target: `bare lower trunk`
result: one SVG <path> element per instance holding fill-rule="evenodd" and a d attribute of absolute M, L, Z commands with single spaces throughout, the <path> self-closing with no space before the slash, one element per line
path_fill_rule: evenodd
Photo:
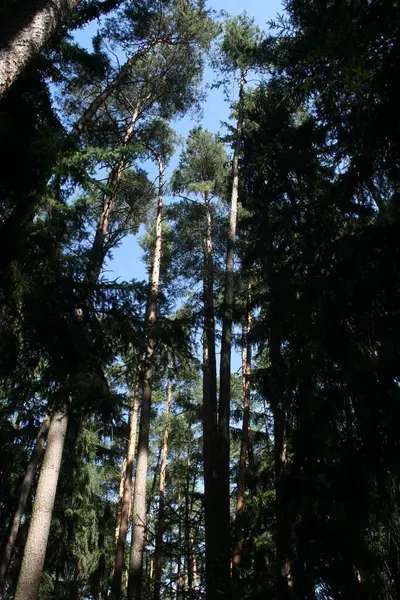
<path fill-rule="evenodd" d="M 68 420 L 66 408 L 54 413 L 51 419 L 46 450 L 36 491 L 35 498 L 27 540 L 25 545 L 24 554 L 15 596 L 15 600 L 37 600 L 44 561 L 57 486 Z"/>
<path fill-rule="evenodd" d="M 128 595 L 128 600 L 139 600 L 141 596 L 142 564 L 145 540 L 146 518 L 146 484 L 148 464 L 151 404 L 152 398 L 152 362 L 155 344 L 154 329 L 157 317 L 157 313 L 160 267 L 162 251 L 162 223 L 163 201 L 163 164 L 160 156 L 158 156 L 159 186 L 156 226 L 156 239 L 150 286 L 150 292 L 148 312 L 148 336 L 142 381 L 143 389 L 139 432 L 138 455 L 135 482 L 134 495 L 132 533 L 132 544 L 129 574 Z"/>
<path fill-rule="evenodd" d="M 127 461 L 126 457 L 124 457 L 122 466 L 118 493 L 117 512 L 116 519 L 116 523 L 114 535 L 114 542 L 117 547 L 119 536 L 120 528 L 122 511 L 124 492 L 124 487 L 126 476 Z"/>
<path fill-rule="evenodd" d="M 8 537 L 6 542 L 3 547 L 0 565 L 0 593 L 5 580 L 7 572 L 14 550 L 15 544 L 22 518 L 31 489 L 35 474 L 43 453 L 44 446 L 50 424 L 50 418 L 46 416 L 39 431 L 36 442 L 29 461 L 20 490 L 20 495 L 12 518 L 10 522 Z"/>
<path fill-rule="evenodd" d="M 216 582 L 218 578 L 218 515 L 217 511 L 218 495 L 218 481 L 215 465 L 217 458 L 217 399 L 216 376 L 215 336 L 214 291 L 213 280 L 214 276 L 212 234 L 212 215 L 208 194 L 205 192 L 206 228 L 204 262 L 204 289 L 203 293 L 204 313 L 203 348 L 203 440 L 204 476 L 205 539 L 206 547 L 205 559 L 206 563 L 206 595 L 208 600 L 215 598 L 216 590 Z"/>
<path fill-rule="evenodd" d="M 124 561 L 131 506 L 131 497 L 134 461 L 136 445 L 139 399 L 139 377 L 136 382 L 130 409 L 130 430 L 126 463 L 125 474 L 122 479 L 123 489 L 120 523 L 119 522 L 114 570 L 111 591 L 111 598 L 118 600 L 121 595 L 121 590 L 122 578 L 124 567 Z"/>
<path fill-rule="evenodd" d="M 159 600 L 161 587 L 162 565 L 162 552 L 163 536 L 165 529 L 165 499 L 164 497 L 168 446 L 169 426 L 168 420 L 171 406 L 172 392 L 172 373 L 170 372 L 168 383 L 168 387 L 166 409 L 166 422 L 163 439 L 162 450 L 162 456 L 160 474 L 158 519 L 155 546 L 154 561 L 154 587 L 153 596 L 154 600 Z"/>
<path fill-rule="evenodd" d="M 236 518 L 235 523 L 235 542 L 233 554 L 232 565 L 233 569 L 232 574 L 235 588 L 240 578 L 240 568 L 242 552 L 243 518 L 245 495 L 245 486 L 247 455 L 249 435 L 250 411 L 251 375 L 251 354 L 252 350 L 249 335 L 252 324 L 252 316 L 251 311 L 248 307 L 247 314 L 247 324 L 243 326 L 242 364 L 243 380 L 243 390 L 244 396 L 243 411 L 242 434 L 239 464 L 239 470 L 237 490 Z"/>
<path fill-rule="evenodd" d="M 231 597 L 230 574 L 230 562 L 231 558 L 230 545 L 230 450 L 229 432 L 231 385 L 231 359 L 234 281 L 234 262 L 239 180 L 239 158 L 241 138 L 242 122 L 241 114 L 243 97 L 244 77 L 242 73 L 240 85 L 239 116 L 237 123 L 236 140 L 233 162 L 233 178 L 231 198 L 230 219 L 228 235 L 226 262 L 221 348 L 219 409 L 218 414 L 218 451 L 219 467 L 218 471 L 219 483 L 219 517 L 220 563 L 218 587 L 221 591 L 220 598 L 227 598 Z"/>
<path fill-rule="evenodd" d="M 69 14 L 78 4 L 80 0 L 48 0 L 44 3 L 40 3 L 35 7 L 34 1 L 28 14 L 22 12 L 18 16 L 18 8 L 15 9 L 15 20 L 10 26 L 1 28 L 0 53 L 0 99 L 13 83 L 21 74 L 33 57 L 39 54 L 59 28 L 67 19 Z"/>

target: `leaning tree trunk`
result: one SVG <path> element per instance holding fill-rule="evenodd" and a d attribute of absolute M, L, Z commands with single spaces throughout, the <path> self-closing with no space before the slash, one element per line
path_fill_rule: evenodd
<path fill-rule="evenodd" d="M 96 283 L 100 275 L 104 260 L 105 250 L 105 242 L 109 227 L 110 219 L 114 205 L 115 198 L 126 163 L 122 157 L 116 164 L 112 170 L 109 179 L 109 192 L 104 196 L 102 211 L 97 225 L 96 232 L 90 256 L 86 279 L 90 283 Z M 123 147 L 127 147 L 132 139 L 136 123 L 139 116 L 140 105 L 138 104 L 132 114 L 130 122 L 123 139 Z"/>
<path fill-rule="evenodd" d="M 234 546 L 232 562 L 232 572 L 234 588 L 235 593 L 239 581 L 240 573 L 240 567 L 242 554 L 243 518 L 245 494 L 245 486 L 247 455 L 249 435 L 250 411 L 251 373 L 251 357 L 252 349 L 249 335 L 252 324 L 252 314 L 249 306 L 247 309 L 247 324 L 243 324 L 242 361 L 243 387 L 244 400 L 243 407 L 242 433 L 239 466 L 237 490 L 236 516 L 235 525 Z"/>
<path fill-rule="evenodd" d="M 171 405 L 172 393 L 172 374 L 170 370 L 168 381 L 168 385 L 166 409 L 166 422 L 164 432 L 162 448 L 162 455 L 160 473 L 159 498 L 158 518 L 155 545 L 154 560 L 154 581 L 153 600 L 160 600 L 162 568 L 162 551 L 163 537 L 165 529 L 165 484 L 168 446 L 169 428 L 169 422 L 168 422 Z"/>
<path fill-rule="evenodd" d="M 128 600 L 140 600 L 141 592 L 142 566 L 146 525 L 146 484 L 148 464 L 151 404 L 152 398 L 152 378 L 153 370 L 152 365 L 155 345 L 154 328 L 157 318 L 158 295 L 161 257 L 162 253 L 162 224 L 163 202 L 163 165 L 161 157 L 157 156 L 159 175 L 159 186 L 156 225 L 156 241 L 151 275 L 148 314 L 147 318 L 148 324 L 148 335 L 142 380 L 142 400 L 139 433 L 138 453 L 134 492 L 132 535 L 132 544 L 128 588 Z"/>
<path fill-rule="evenodd" d="M 34 477 L 38 466 L 42 456 L 45 443 L 50 424 L 50 418 L 46 415 L 38 434 L 35 445 L 30 458 L 21 486 L 19 498 L 12 518 L 10 522 L 7 541 L 2 549 L 2 555 L 0 561 L 0 593 L 5 580 L 9 565 L 13 555 L 15 544 L 22 518 L 31 489 Z"/>
<path fill-rule="evenodd" d="M 215 335 L 214 293 L 213 281 L 214 277 L 212 231 L 212 216 L 209 195 L 205 193 L 206 228 L 204 262 L 203 302 L 204 306 L 203 355 L 203 405 L 202 409 L 203 429 L 204 483 L 205 533 L 206 550 L 205 554 L 206 568 L 206 595 L 208 600 L 215 598 L 216 590 L 216 582 L 218 578 L 218 481 L 216 472 L 217 450 L 217 395 L 216 372 Z"/>
<path fill-rule="evenodd" d="M 131 496 L 133 473 L 134 460 L 136 444 L 138 416 L 139 398 L 139 377 L 134 388 L 133 401 L 130 408 L 130 431 L 126 461 L 125 471 L 122 475 L 123 483 L 123 493 L 120 520 L 118 526 L 115 563 L 111 591 L 111 599 L 118 600 L 121 595 L 121 590 L 122 578 L 124 567 L 124 560 L 129 522 L 131 503 Z"/>
<path fill-rule="evenodd" d="M 70 13 L 78 4 L 80 0 L 48 0 L 44 2 L 36 3 L 32 2 L 29 11 L 19 11 L 18 5 L 15 9 L 12 21 L 1 28 L 0 53 L 0 99 L 23 71 L 31 60 L 40 52 L 67 19 Z"/>
<path fill-rule="evenodd" d="M 244 76 L 242 72 L 240 84 L 239 115 L 237 123 L 236 140 L 233 162 L 233 177 L 231 199 L 230 218 L 228 234 L 225 277 L 225 285 L 223 311 L 220 370 L 220 387 L 218 417 L 218 461 L 219 495 L 218 499 L 219 515 L 219 553 L 220 559 L 218 587 L 222 598 L 229 598 L 231 594 L 230 575 L 230 563 L 231 559 L 230 542 L 230 452 L 229 429 L 231 386 L 231 355 L 234 287 L 234 265 L 235 243 L 237 220 L 237 210 L 239 179 L 239 159 L 242 125 L 242 110 L 244 83 Z"/>
<path fill-rule="evenodd" d="M 36 491 L 35 498 L 27 540 L 25 546 L 23 559 L 14 600 L 37 600 L 45 557 L 47 544 L 61 463 L 68 421 L 66 408 L 56 411 L 51 419 L 46 450 Z"/>

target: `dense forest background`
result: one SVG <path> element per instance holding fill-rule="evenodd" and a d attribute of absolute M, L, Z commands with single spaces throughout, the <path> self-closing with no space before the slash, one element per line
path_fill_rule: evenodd
<path fill-rule="evenodd" d="M 4 600 L 254 600 L 400 599 L 400 124 L 400 2 L 383 0 L 285 0 L 282 13 L 261 30 L 249 13 L 231 16 L 200 0 L 0 0 L 0 598 Z M 112 277 L 107 270 L 113 255 L 132 235 L 141 249 L 145 270 L 126 254 L 128 278 Z M 231 117 L 216 131 L 206 130 L 202 118 L 215 109 L 204 80 L 205 69 L 210 86 L 226 98 Z M 173 127 L 188 114 L 195 123 L 184 140 Z M 90 44 L 79 44 L 86 32 L 96 31 Z"/>

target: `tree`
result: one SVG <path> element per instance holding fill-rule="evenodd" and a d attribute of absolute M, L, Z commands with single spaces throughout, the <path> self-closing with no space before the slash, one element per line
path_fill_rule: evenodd
<path fill-rule="evenodd" d="M 224 194 L 227 157 L 222 145 L 209 133 L 197 127 L 191 131 L 187 140 L 186 147 L 181 156 L 179 166 L 173 174 L 172 187 L 176 194 L 183 193 L 202 198 L 203 204 L 201 218 L 203 233 L 201 243 L 201 252 L 203 256 L 203 271 L 200 275 L 203 280 L 203 299 L 204 314 L 203 337 L 203 434 L 206 544 L 206 587 L 208 597 L 213 597 L 219 570 L 218 511 L 219 496 L 218 491 L 218 479 L 215 475 L 215 464 L 217 448 L 217 391 L 215 335 L 214 287 L 213 228 L 213 213 L 211 202 L 213 197 Z"/>
<path fill-rule="evenodd" d="M 229 480 L 230 464 L 229 423 L 230 419 L 231 383 L 231 357 L 234 287 L 234 267 L 238 196 L 239 186 L 239 160 L 243 120 L 243 102 L 245 79 L 246 74 L 254 64 L 257 47 L 260 40 L 260 31 L 246 15 L 226 21 L 223 40 L 221 44 L 219 61 L 222 73 L 233 73 L 239 70 L 239 96 L 237 122 L 234 137 L 234 150 L 232 172 L 232 184 L 229 227 L 228 232 L 224 292 L 221 349 L 219 402 L 218 407 L 218 446 L 219 468 L 219 538 L 221 546 L 219 552 L 221 562 L 219 576 L 220 581 L 218 587 L 222 597 L 231 597 L 230 572 L 231 551 L 230 546 L 230 484 Z"/>

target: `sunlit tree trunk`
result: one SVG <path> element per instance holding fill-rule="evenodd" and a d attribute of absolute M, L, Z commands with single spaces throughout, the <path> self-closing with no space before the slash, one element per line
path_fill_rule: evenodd
<path fill-rule="evenodd" d="M 146 482 L 148 465 L 150 422 L 150 417 L 152 394 L 153 355 L 155 346 L 154 329 L 157 317 L 158 295 L 161 257 L 162 253 L 162 224 L 163 202 L 163 166 L 162 159 L 158 155 L 159 185 L 156 224 L 156 239 L 150 284 L 150 292 L 148 310 L 148 336 L 144 363 L 142 383 L 142 400 L 139 433 L 138 453 L 134 492 L 134 500 L 132 512 L 132 544 L 128 588 L 128 600 L 139 600 L 141 595 L 142 563 L 145 540 L 146 518 Z"/>
<path fill-rule="evenodd" d="M 244 397 L 243 406 L 242 436 L 239 463 L 239 469 L 237 489 L 237 496 L 235 525 L 234 548 L 232 562 L 232 570 L 234 589 L 237 586 L 240 575 L 240 568 L 242 553 L 243 519 L 245 496 L 245 483 L 247 463 L 247 455 L 249 435 L 250 413 L 251 375 L 251 359 L 252 349 L 249 336 L 252 324 L 252 314 L 249 306 L 247 309 L 247 323 L 243 325 L 242 360 L 243 393 Z"/>
<path fill-rule="evenodd" d="M 32 2 L 27 11 L 22 7 L 16 6 L 10 23 L 0 24 L 0 99 L 35 56 L 39 54 L 59 28 L 67 19 L 72 10 L 78 5 L 79 0 L 48 0 L 44 2 L 38 3 Z"/>
<path fill-rule="evenodd" d="M 10 523 L 7 540 L 2 549 L 2 553 L 0 561 L 0 592 L 4 584 L 10 562 L 12 558 L 17 537 L 22 518 L 31 490 L 36 471 L 42 456 L 45 443 L 50 424 L 50 418 L 46 415 L 38 434 L 35 445 L 28 464 L 25 473 L 21 486 L 19 498 L 12 517 Z"/>
<path fill-rule="evenodd" d="M 123 485 L 123 490 L 121 512 L 117 538 L 116 553 L 111 592 L 111 597 L 116 600 L 121 596 L 121 590 L 122 578 L 124 567 L 124 561 L 131 506 L 131 499 L 133 472 L 136 443 L 138 418 L 139 398 L 139 378 L 137 378 L 131 403 L 130 410 L 130 429 L 126 462 L 125 471 L 121 476 L 121 481 Z"/>
<path fill-rule="evenodd" d="M 66 408 L 57 411 L 52 415 L 48 436 L 47 444 L 40 475 L 36 491 L 35 498 L 27 540 L 25 545 L 24 554 L 15 596 L 15 600 L 37 600 L 46 551 L 48 538 L 60 469 L 68 421 Z"/>
<path fill-rule="evenodd" d="M 234 263 L 239 181 L 239 161 L 242 127 L 242 110 L 244 83 L 244 74 L 242 73 L 240 83 L 239 106 L 239 116 L 237 121 L 236 140 L 233 161 L 233 175 L 226 261 L 224 298 L 223 309 L 220 372 L 220 388 L 218 414 L 218 462 L 219 496 L 218 500 L 219 512 L 218 518 L 219 524 L 219 559 L 218 588 L 221 597 L 228 599 L 231 595 L 230 572 L 231 557 L 230 540 L 230 440 L 229 431 L 231 388 L 231 354 L 234 287 Z"/>
<path fill-rule="evenodd" d="M 206 228 L 204 262 L 204 289 L 203 293 L 204 315 L 203 345 L 203 439 L 204 475 L 205 538 L 206 546 L 206 594 L 208 600 L 212 600 L 215 596 L 215 583 L 217 579 L 218 563 L 218 514 L 217 510 L 218 494 L 218 484 L 216 468 L 217 452 L 217 397 L 216 374 L 215 334 L 214 295 L 213 283 L 214 277 L 212 232 L 212 218 L 211 207 L 208 194 L 205 194 Z"/>
<path fill-rule="evenodd" d="M 169 426 L 168 422 L 172 398 L 172 373 L 170 369 L 168 381 L 168 385 L 166 409 L 166 421 L 163 438 L 162 449 L 162 454 L 160 474 L 159 499 L 158 515 L 154 559 L 154 587 L 153 596 L 154 600 L 159 600 L 160 596 L 162 571 L 162 552 L 163 536 L 165 529 L 165 484 L 168 446 Z"/>

